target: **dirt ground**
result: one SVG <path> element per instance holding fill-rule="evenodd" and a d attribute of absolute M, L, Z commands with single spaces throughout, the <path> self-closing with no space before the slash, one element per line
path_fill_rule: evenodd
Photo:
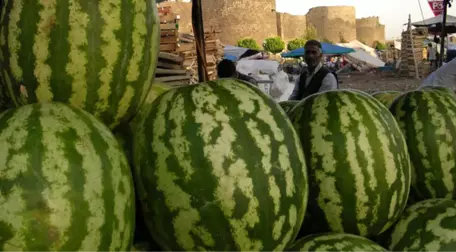
<path fill-rule="evenodd" d="M 384 74 L 376 73 L 343 73 L 338 74 L 340 82 L 341 80 L 340 88 L 349 88 L 361 90 L 370 93 L 381 91 L 393 90 L 396 91 L 405 91 L 412 90 L 418 88 L 422 80 L 418 80 L 411 78 L 400 77 L 393 73 L 382 73 Z"/>

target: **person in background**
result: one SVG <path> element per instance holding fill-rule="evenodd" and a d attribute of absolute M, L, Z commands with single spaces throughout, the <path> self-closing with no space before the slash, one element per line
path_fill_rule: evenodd
<path fill-rule="evenodd" d="M 327 68 L 323 66 L 322 61 L 323 56 L 322 51 L 322 47 L 321 43 L 315 40 L 309 40 L 305 45 L 305 60 L 308 67 L 307 71 L 304 71 L 297 80 L 292 94 L 288 100 L 301 100 L 305 98 L 310 95 L 320 92 L 339 88 L 338 87 L 338 83 L 335 75 Z"/>
<path fill-rule="evenodd" d="M 219 78 L 232 78 L 242 80 L 250 83 L 254 85 L 257 85 L 257 81 L 253 78 L 247 75 L 237 72 L 235 63 L 233 61 L 226 59 L 221 60 L 217 66 L 218 79 Z"/>
<path fill-rule="evenodd" d="M 432 43 L 429 43 L 428 46 L 427 50 L 428 58 L 429 62 L 430 60 L 431 66 L 431 71 L 433 71 L 437 69 L 437 52 L 435 48 L 433 47 Z"/>

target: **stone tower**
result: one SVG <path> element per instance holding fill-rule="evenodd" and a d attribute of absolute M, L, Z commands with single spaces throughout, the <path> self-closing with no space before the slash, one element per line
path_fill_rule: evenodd
<path fill-rule="evenodd" d="M 227 44 L 235 45 L 238 39 L 246 37 L 253 37 L 260 46 L 265 38 L 273 36 L 277 36 L 277 30 L 276 9 L 275 0 L 202 0 L 203 15 L 206 30 L 215 29 L 222 31 L 222 33 L 218 34 L 220 40 Z"/>

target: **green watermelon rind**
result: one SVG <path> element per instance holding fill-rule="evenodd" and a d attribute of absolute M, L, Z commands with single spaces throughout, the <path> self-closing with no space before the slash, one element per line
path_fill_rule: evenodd
<path fill-rule="evenodd" d="M 133 234 L 135 205 L 133 184 L 131 171 L 124 153 L 109 129 L 92 115 L 82 110 L 60 103 L 28 104 L 16 109 L 10 109 L 0 115 L 0 143 L 3 155 L 0 155 L 0 178 L 2 189 L 0 204 L 0 251 L 126 251 L 130 249 Z"/>
<path fill-rule="evenodd" d="M 400 216 L 405 207 L 410 189 L 411 171 L 410 162 L 404 137 L 395 119 L 384 105 L 367 93 L 348 89 L 327 91 L 312 95 L 306 98 L 291 111 L 289 116 L 296 130 L 300 136 L 309 173 L 309 200 L 307 213 L 300 235 L 328 232 L 349 233 L 366 237 L 378 235 L 386 231 Z M 368 160 L 372 160 L 372 169 L 367 170 Z M 358 189 L 346 185 L 357 185 Z M 343 123 L 350 126 L 342 127 Z"/>
<path fill-rule="evenodd" d="M 137 112 L 149 90 L 153 81 L 158 60 L 160 41 L 160 24 L 156 3 L 152 1 L 135 1 L 131 0 L 119 1 L 28 1 L 18 0 L 16 1 L 6 1 L 1 10 L 0 31 L 8 40 L 0 44 L 0 69 L 0 82 L 4 83 L 15 107 L 31 103 L 56 101 L 72 105 L 90 112 L 112 129 L 122 122 L 128 122 Z"/>
<path fill-rule="evenodd" d="M 296 238 L 304 216 L 307 200 L 307 180 L 305 163 L 298 137 L 285 113 L 275 101 L 260 90 L 244 82 L 231 79 L 223 79 L 172 89 L 160 96 L 149 106 L 144 107 L 138 115 L 134 139 L 134 161 L 137 177 L 141 178 L 138 189 L 151 235 L 164 250 L 270 251 L 283 249 Z"/>
<path fill-rule="evenodd" d="M 305 237 L 295 242 L 287 251 L 299 251 L 303 252 L 318 251 L 330 251 L 353 252 L 357 252 L 361 251 L 370 252 L 376 252 L 387 251 L 386 249 L 372 241 L 366 238 L 350 234 L 338 233 L 325 233 L 321 234 L 316 234 Z"/>
<path fill-rule="evenodd" d="M 390 108 L 391 112 L 399 124 L 407 143 L 413 169 L 412 175 L 412 189 L 411 193 L 415 200 L 421 200 L 433 198 L 451 198 L 456 192 L 456 187 L 453 182 L 456 172 L 454 161 L 456 157 L 456 146 L 452 137 L 456 135 L 456 100 L 454 96 L 445 92 L 425 89 L 420 90 L 411 91 L 397 98 Z"/>
<path fill-rule="evenodd" d="M 392 229 L 390 238 L 385 245 L 391 251 L 455 251 L 456 247 L 452 234 L 455 232 L 454 223 L 456 223 L 456 201 L 451 199 L 428 199 L 414 204 L 406 209 L 401 218 Z"/>

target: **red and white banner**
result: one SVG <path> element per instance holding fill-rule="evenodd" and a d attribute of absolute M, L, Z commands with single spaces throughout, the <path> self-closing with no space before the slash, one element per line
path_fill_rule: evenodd
<path fill-rule="evenodd" d="M 437 16 L 441 14 L 443 14 L 444 10 L 444 0 L 428 0 L 428 2 L 435 16 Z"/>

